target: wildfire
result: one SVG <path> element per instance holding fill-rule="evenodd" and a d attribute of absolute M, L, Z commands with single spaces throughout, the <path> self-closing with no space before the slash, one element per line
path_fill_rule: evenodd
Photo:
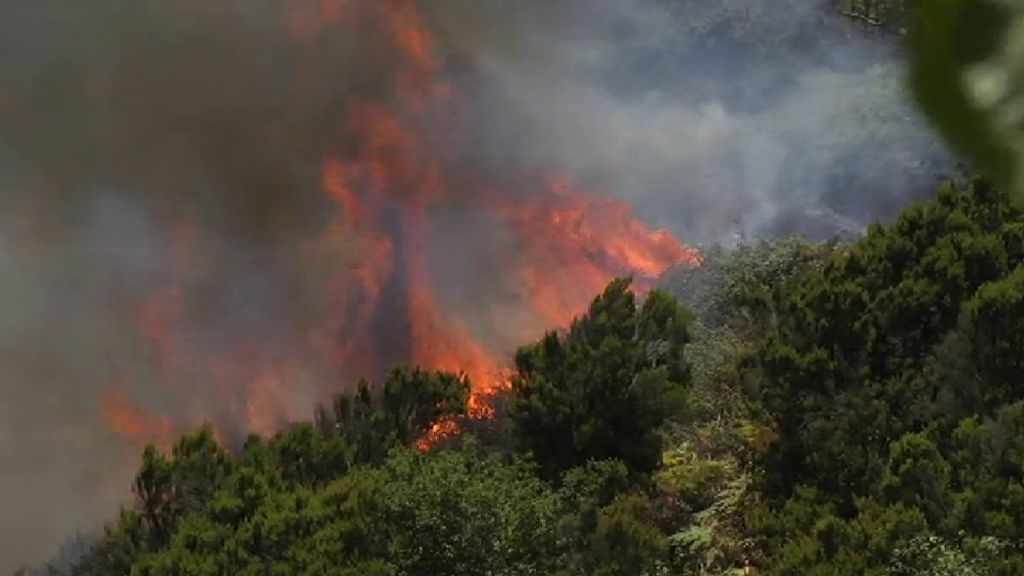
<path fill-rule="evenodd" d="M 515 337 L 496 342 L 480 338 L 471 324 L 441 304 L 429 256 L 438 233 L 434 210 L 455 198 L 467 200 L 518 239 L 516 258 L 502 271 L 521 285 L 520 306 L 536 318 L 536 329 L 566 326 L 613 277 L 633 275 L 643 289 L 668 267 L 681 262 L 699 263 L 700 255 L 665 230 L 651 230 L 636 218 L 627 203 L 580 189 L 570 175 L 524 177 L 529 189 L 498 192 L 499 186 L 454 191 L 453 165 L 436 139 L 458 130 L 458 94 L 438 58 L 435 41 L 416 0 L 291 0 L 284 18 L 294 43 L 310 46 L 331 27 L 362 27 L 383 33 L 396 58 L 390 77 L 391 93 L 378 99 L 351 100 L 338 120 L 337 144 L 322 157 L 322 189 L 315 192 L 332 210 L 329 221 L 306 242 L 299 258 L 327 309 L 305 332 L 305 352 L 294 358 L 279 358 L 272 344 L 244 341 L 212 353 L 187 346 L 182 319 L 190 293 L 182 280 L 196 271 L 189 257 L 202 230 L 177 239 L 168 285 L 143 302 L 138 314 L 140 335 L 155 351 L 167 386 L 172 389 L 185 379 L 207 382 L 218 389 L 205 399 L 214 405 L 191 406 L 192 420 L 227 420 L 253 431 L 270 432 L 294 416 L 285 407 L 298 386 L 290 375 L 315 363 L 318 374 L 381 375 L 388 367 L 381 349 L 400 350 L 399 360 L 427 368 L 466 373 L 473 385 L 469 416 L 481 418 L 492 414 L 486 398 L 508 386 L 506 356 Z M 165 439 L 175 427 L 168 418 L 148 415 L 126 401 L 120 383 L 109 391 L 103 412 L 111 429 L 135 440 Z M 421 444 L 426 447 L 458 430 L 456 421 L 438 422 Z M 337 389 L 318 390 L 322 400 Z"/>

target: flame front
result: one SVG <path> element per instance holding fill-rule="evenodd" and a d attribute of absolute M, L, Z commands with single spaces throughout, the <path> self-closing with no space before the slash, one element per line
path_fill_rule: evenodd
<path fill-rule="evenodd" d="M 671 265 L 686 262 L 699 265 L 701 258 L 699 252 L 683 245 L 670 233 L 664 230 L 651 230 L 633 216 L 630 206 L 623 201 L 583 192 L 576 188 L 571 177 L 565 174 L 543 178 L 538 191 L 513 205 L 502 207 L 503 214 L 521 236 L 524 247 L 519 265 L 520 278 L 527 291 L 530 304 L 551 326 L 566 326 L 576 314 L 617 275 L 630 275 L 636 277 L 638 289 L 644 290 Z"/>
<path fill-rule="evenodd" d="M 396 57 L 384 98 L 352 100 L 338 121 L 337 144 L 322 158 L 322 189 L 317 193 L 330 204 L 333 213 L 324 227 L 313 232 L 298 256 L 318 294 L 323 294 L 327 311 L 303 331 L 300 353 L 289 356 L 258 340 L 222 344 L 213 352 L 196 350 L 180 319 L 190 297 L 186 280 L 198 267 L 189 257 L 203 232 L 184 234 L 172 256 L 171 283 L 147 299 L 137 313 L 141 339 L 152 352 L 166 386 L 172 390 L 186 380 L 208 382 L 212 389 L 201 399 L 180 398 L 175 416 L 150 416 L 125 401 L 121 386 L 112 387 L 104 407 L 106 421 L 117 433 L 139 440 L 161 440 L 172 431 L 210 420 L 220 429 L 269 432 L 302 415 L 290 399 L 310 388 L 301 375 L 313 373 L 325 379 L 311 390 L 311 401 L 322 400 L 359 376 L 380 376 L 393 361 L 465 373 L 472 383 L 471 414 L 482 418 L 490 414 L 486 397 L 507 386 L 507 356 L 522 334 L 518 330 L 482 337 L 466 313 L 443 303 L 430 258 L 438 235 L 436 212 L 455 198 L 517 239 L 515 257 L 494 268 L 516 286 L 516 305 L 529 319 L 531 335 L 551 327 L 565 327 L 614 276 L 632 275 L 643 289 L 668 267 L 683 262 L 699 263 L 700 255 L 663 230 L 651 230 L 634 217 L 627 203 L 580 189 L 570 175 L 556 171 L 521 178 L 526 190 L 502 190 L 501 185 L 481 184 L 479 190 L 466 190 L 458 165 L 445 152 L 444 137 L 463 129 L 458 120 L 459 92 L 445 74 L 434 39 L 416 0 L 292 0 L 283 16 L 294 43 L 313 47 L 322 33 L 336 26 L 378 30 Z M 452 422 L 438 423 L 430 437 L 452 433 Z M 490 294 L 480 293 L 485 306 Z"/>

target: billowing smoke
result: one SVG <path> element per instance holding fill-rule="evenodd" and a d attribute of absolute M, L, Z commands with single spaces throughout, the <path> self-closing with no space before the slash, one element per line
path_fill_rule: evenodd
<path fill-rule="evenodd" d="M 640 228 L 613 198 L 629 201 L 640 220 L 694 243 L 797 230 L 820 235 L 857 230 L 871 219 L 889 217 L 913 194 L 926 192 L 946 158 L 903 99 L 897 46 L 834 15 L 826 0 L 524 0 L 517 2 L 417 0 L 15 0 L 0 4 L 0 371 L 0 570 L 44 558 L 77 529 L 92 530 L 124 500 L 141 439 L 164 442 L 184 428 L 212 420 L 227 440 L 304 416 L 330 393 L 399 361 L 457 362 L 481 374 L 517 340 L 559 321 L 611 273 L 645 272 L 686 255 L 671 238 Z"/>

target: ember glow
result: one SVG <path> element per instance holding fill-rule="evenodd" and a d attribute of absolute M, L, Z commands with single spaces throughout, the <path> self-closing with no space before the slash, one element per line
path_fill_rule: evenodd
<path fill-rule="evenodd" d="M 449 137 L 469 129 L 459 118 L 459 87 L 448 77 L 430 29 L 416 0 L 292 0 L 282 17 L 295 45 L 313 50 L 322 36 L 333 29 L 374 30 L 391 56 L 387 94 L 350 99 L 336 121 L 336 139 L 319 160 L 323 180 L 316 194 L 331 213 L 321 227 L 311 230 L 294 260 L 323 302 L 322 314 L 281 331 L 298 339 L 287 346 L 252 335 L 211 344 L 195 334 L 183 317 L 190 308 L 189 278 L 204 275 L 203 264 L 194 257 L 205 231 L 191 229 L 176 239 L 168 259 L 170 283 L 147 298 L 136 312 L 139 337 L 165 387 L 172 391 L 186 380 L 210 387 L 200 398 L 174 397 L 174 409 L 165 414 L 144 414 L 126 401 L 121 383 L 111 387 L 103 414 L 110 429 L 139 442 L 158 441 L 207 420 L 226 436 L 251 431 L 268 433 L 311 412 L 313 402 L 323 401 L 361 377 L 380 377 L 394 361 L 467 374 L 472 382 L 471 414 L 477 418 L 489 415 L 487 397 L 507 385 L 508 361 L 515 345 L 548 329 L 566 326 L 613 277 L 631 275 L 642 290 L 670 265 L 699 262 L 699 254 L 664 230 L 652 230 L 634 217 L 628 204 L 582 187 L 556 166 L 540 173 L 519 175 L 515 191 L 473 167 L 463 167 L 444 145 Z M 495 227 L 494 234 L 513 239 L 514 249 L 495 254 L 492 272 L 512 286 L 513 307 L 525 321 L 505 330 L 500 314 L 484 336 L 478 319 L 440 296 L 453 279 L 438 279 L 433 263 L 441 231 L 437 214 L 454 202 Z M 455 432 L 453 422 L 440 422 L 422 445 Z M 492 293 L 477 289 L 473 309 L 488 308 Z M 298 90 L 310 72 L 297 70 Z M 501 305 L 509 307 L 507 291 Z"/>

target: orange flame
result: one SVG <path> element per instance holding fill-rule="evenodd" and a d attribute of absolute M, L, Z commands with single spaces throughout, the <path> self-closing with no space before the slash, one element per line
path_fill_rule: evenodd
<path fill-rule="evenodd" d="M 409 304 L 413 347 L 410 360 L 414 364 L 440 370 L 466 373 L 474 387 L 469 402 L 470 414 L 481 417 L 489 415 L 490 411 L 484 399 L 506 384 L 499 379 L 501 364 L 478 343 L 472 339 L 464 328 L 453 322 L 445 322 L 438 314 L 438 306 L 431 290 L 432 283 L 425 254 L 429 241 L 424 214 L 418 210 L 411 213 L 406 229 L 416 256 L 410 258 L 409 283 Z"/>
<path fill-rule="evenodd" d="M 121 382 L 115 380 L 107 389 L 102 402 L 102 416 L 109 429 L 122 436 L 131 439 L 140 447 L 152 441 L 164 450 L 173 443 L 175 434 L 174 427 L 169 418 L 152 415 L 140 407 L 133 404 L 126 398 Z"/>
<path fill-rule="evenodd" d="M 451 419 L 444 419 L 432 425 L 429 431 L 416 443 L 416 447 L 422 451 L 428 451 L 435 446 L 441 441 L 456 436 L 460 431 L 459 423 Z"/>
<path fill-rule="evenodd" d="M 540 191 L 514 204 L 499 207 L 505 217 L 518 231 L 523 241 L 523 250 L 519 273 L 533 307 L 550 325 L 567 326 L 574 316 L 584 310 L 590 300 L 617 276 L 630 275 L 636 277 L 638 290 L 644 290 L 669 267 L 680 263 L 701 264 L 700 252 L 685 246 L 667 230 L 651 230 L 633 216 L 631 207 L 623 201 L 581 192 L 575 186 L 569 175 L 547 177 Z"/>

